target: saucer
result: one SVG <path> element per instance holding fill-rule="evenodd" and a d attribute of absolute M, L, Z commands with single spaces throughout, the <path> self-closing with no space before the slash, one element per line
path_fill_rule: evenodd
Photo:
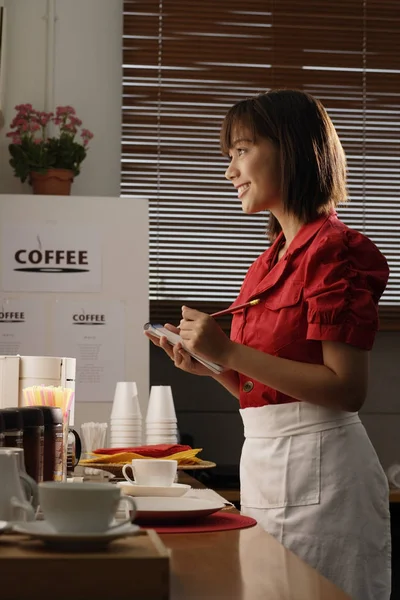
<path fill-rule="evenodd" d="M 124 481 L 126 482 L 118 482 L 116 485 L 121 488 L 122 492 L 127 495 L 134 496 L 143 496 L 150 497 L 154 496 L 171 497 L 178 497 L 183 495 L 192 487 L 187 484 L 174 483 L 170 486 L 146 486 Z"/>
<path fill-rule="evenodd" d="M 140 529 L 136 524 L 126 523 L 103 532 L 93 533 L 58 533 L 45 521 L 32 521 L 30 522 L 17 522 L 13 523 L 13 531 L 19 533 L 24 534 L 41 541 L 48 545 L 62 547 L 68 549 L 80 549 L 78 551 L 102 549 L 115 539 L 136 535 Z"/>
<path fill-rule="evenodd" d="M 204 517 L 225 508 L 224 502 L 182 497 L 175 498 L 147 497 L 140 497 L 135 500 L 137 511 L 135 517 L 135 522 L 144 522 L 148 524 L 152 522 L 166 522 L 187 521 Z"/>
<path fill-rule="evenodd" d="M 5 533 L 12 530 L 12 525 L 10 522 L 1 520 L 0 523 L 0 534 Z"/>

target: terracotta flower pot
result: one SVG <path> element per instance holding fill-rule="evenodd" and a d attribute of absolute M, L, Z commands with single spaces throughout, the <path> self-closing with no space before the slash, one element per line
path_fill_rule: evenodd
<path fill-rule="evenodd" d="M 40 173 L 32 171 L 30 174 L 30 181 L 34 194 L 47 195 L 70 195 L 72 182 L 74 177 L 73 171 L 65 169 L 50 169 L 45 173 Z"/>

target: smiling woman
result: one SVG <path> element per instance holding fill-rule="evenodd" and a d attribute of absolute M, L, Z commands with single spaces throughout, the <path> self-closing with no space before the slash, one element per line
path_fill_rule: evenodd
<path fill-rule="evenodd" d="M 282 201 L 285 211 L 297 215 L 299 223 L 307 223 L 324 214 L 347 200 L 346 178 L 346 160 L 343 148 L 330 118 L 321 103 L 307 94 L 297 94 L 290 91 L 279 90 L 237 103 L 228 112 L 224 119 L 220 135 L 221 151 L 231 157 L 231 164 L 224 175 L 239 189 L 239 197 L 247 196 L 244 212 L 253 212 L 250 196 L 255 198 L 254 212 L 266 209 L 274 209 L 270 215 L 270 235 L 272 242 L 282 228 L 274 213 Z M 287 114 L 292 111 L 300 117 L 296 123 L 292 123 L 290 133 L 287 126 Z M 250 210 L 245 209 L 250 202 Z M 319 121 L 315 118 L 317 113 Z"/>
<path fill-rule="evenodd" d="M 357 600 L 390 600 L 390 528 L 387 479 L 357 413 L 365 401 L 368 379 L 368 353 L 373 344 L 378 325 L 378 303 L 386 285 L 389 273 L 386 259 L 368 238 L 340 222 L 334 209 L 340 201 L 346 201 L 346 160 L 339 138 L 321 102 L 299 90 L 276 90 L 234 104 L 223 121 L 220 143 L 231 159 L 225 175 L 237 189 L 245 213 L 256 213 L 267 209 L 271 212 L 270 235 L 272 243 L 250 266 L 238 296 L 230 308 L 234 312 L 230 340 L 212 316 L 184 305 L 178 329 L 169 323 L 164 326 L 182 338 L 171 348 L 165 336 L 154 340 L 182 371 L 212 377 L 239 399 L 245 438 L 240 461 L 241 513 L 253 518 L 273 536 Z M 219 375 L 192 360 L 191 353 L 225 367 Z"/>
<path fill-rule="evenodd" d="M 231 135 L 231 145 L 229 150 L 230 164 L 224 176 L 233 183 L 238 192 L 238 197 L 242 202 L 243 212 L 250 214 L 256 213 L 262 210 L 270 210 L 280 202 L 281 193 L 280 186 L 281 177 L 280 176 L 279 149 L 268 138 L 254 138 L 251 131 L 242 126 L 236 126 Z"/>

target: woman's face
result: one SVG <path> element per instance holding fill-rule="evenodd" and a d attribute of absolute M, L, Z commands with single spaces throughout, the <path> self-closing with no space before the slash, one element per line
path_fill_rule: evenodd
<path fill-rule="evenodd" d="M 271 210 L 281 207 L 280 186 L 280 168 L 278 151 L 272 142 L 265 137 L 253 142 L 249 129 L 244 128 L 237 128 L 233 131 L 232 146 L 229 152 L 230 164 L 225 173 L 225 177 L 232 182 L 238 192 L 238 197 L 241 201 L 243 211 L 249 214 L 256 213 L 267 209 Z"/>

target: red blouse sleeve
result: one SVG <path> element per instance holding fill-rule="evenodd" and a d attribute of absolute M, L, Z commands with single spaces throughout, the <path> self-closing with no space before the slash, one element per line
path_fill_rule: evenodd
<path fill-rule="evenodd" d="M 307 268 L 304 295 L 307 306 L 307 318 L 308 322 L 307 339 L 340 341 L 367 350 L 371 349 L 378 326 L 378 302 L 386 286 L 389 274 L 386 260 L 373 242 L 358 232 L 348 229 L 339 231 L 335 231 L 315 242 L 315 248 L 309 247 L 310 256 Z"/>

